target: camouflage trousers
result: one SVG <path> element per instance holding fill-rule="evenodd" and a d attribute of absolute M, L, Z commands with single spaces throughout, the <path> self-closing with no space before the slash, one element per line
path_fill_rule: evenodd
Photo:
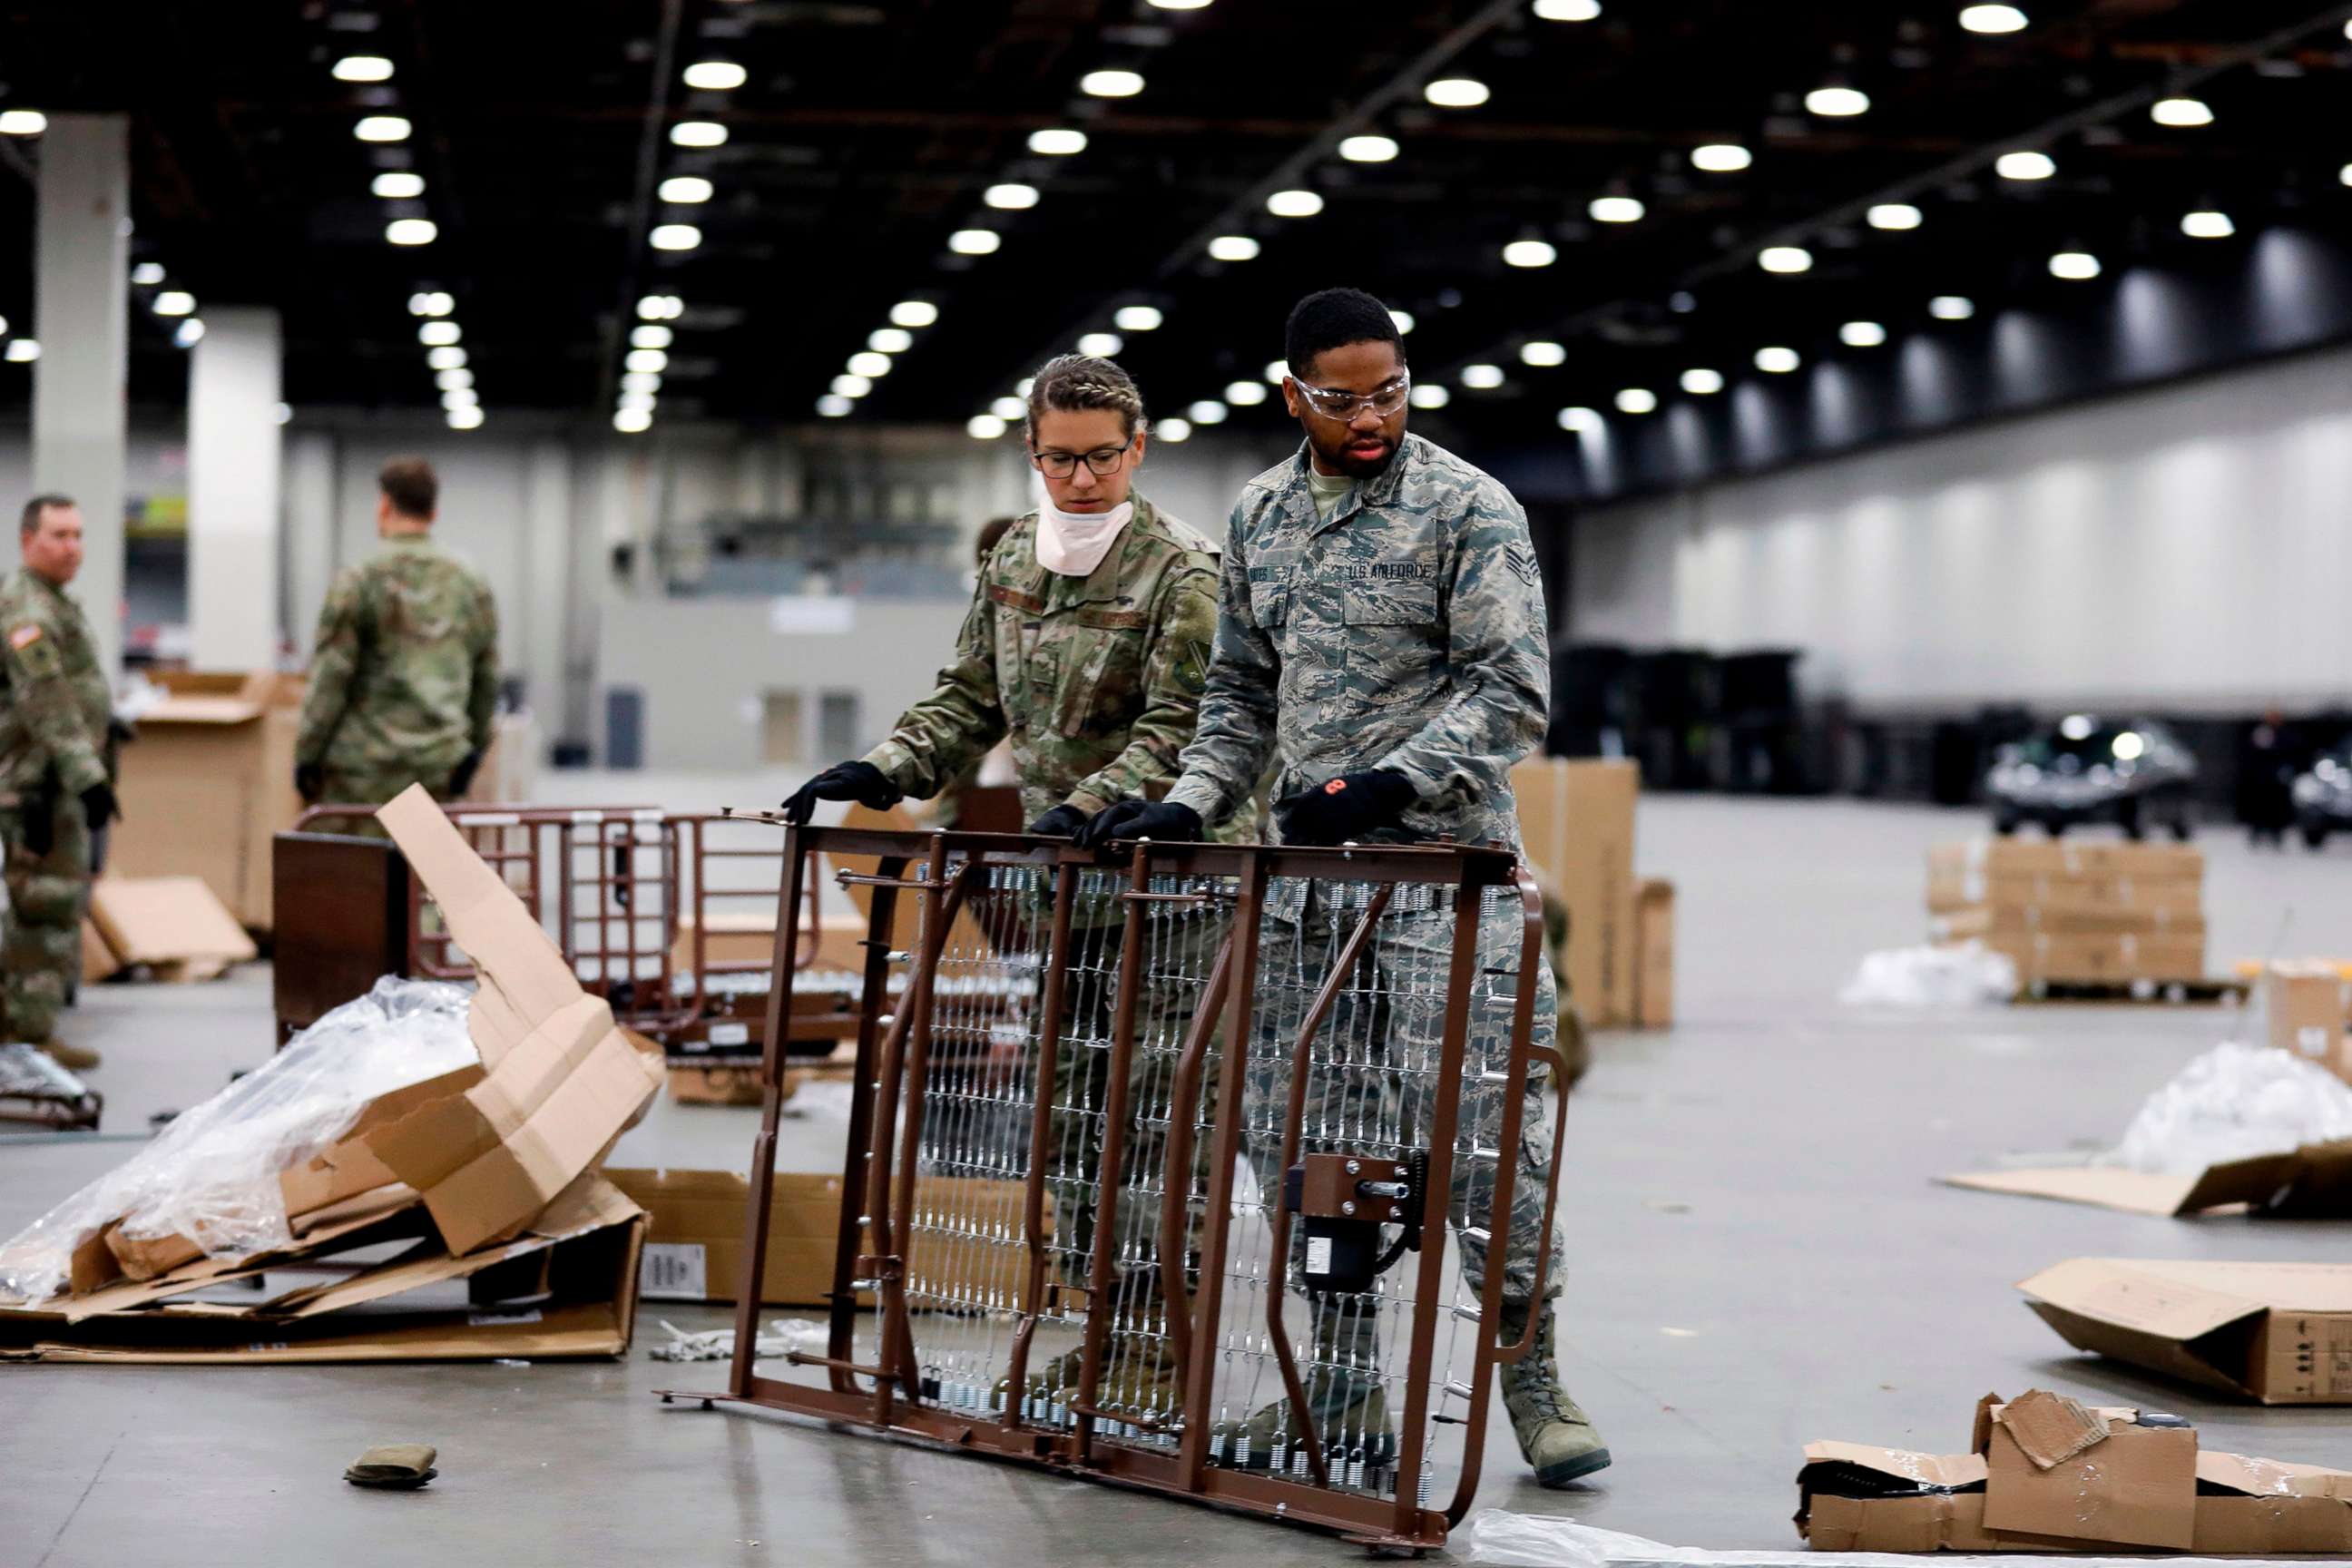
<path fill-rule="evenodd" d="M 328 767 L 323 772 L 322 805 L 379 806 L 391 801 L 413 784 L 423 782 L 437 802 L 448 803 L 449 768 L 421 778 L 413 768 L 392 766 L 362 771 Z M 331 830 L 348 836 L 386 838 L 390 836 L 373 815 L 339 821 Z"/>
<path fill-rule="evenodd" d="M 1379 1153 L 1430 1148 L 1446 1013 L 1454 914 L 1443 909 L 1388 912 L 1320 1027 L 1310 1058 L 1300 1150 Z M 1482 914 L 1445 1215 L 1458 1244 L 1464 1278 L 1474 1292 L 1483 1289 L 1497 1219 L 1493 1211 L 1500 1159 L 1515 1162 L 1511 1212 L 1505 1223 L 1504 1302 L 1523 1307 L 1534 1298 L 1538 1265 L 1549 1250 L 1542 1299 L 1555 1299 L 1561 1291 L 1561 1239 L 1557 1226 L 1545 1237 L 1541 1222 L 1555 1156 L 1542 1063 L 1532 1064 L 1526 1082 L 1517 1148 L 1501 1149 L 1516 978 L 1525 928 L 1517 902 L 1502 900 Z M 1284 1179 L 1280 1156 L 1296 1044 L 1318 990 L 1360 916 L 1357 909 L 1310 904 L 1297 921 L 1267 916 L 1262 926 L 1255 1020 L 1244 1087 L 1244 1148 L 1266 1203 L 1278 1203 Z M 1531 1025 L 1532 1046 L 1549 1047 L 1557 1036 L 1556 991 L 1549 967 L 1538 960 L 1529 979 L 1538 986 Z M 1301 1268 L 1305 1239 L 1294 1227 L 1293 1270 Z"/>
<path fill-rule="evenodd" d="M 6 1040 L 42 1043 L 51 1038 L 58 1015 L 79 975 L 81 960 L 80 929 L 89 897 L 90 840 L 84 812 L 78 800 L 67 796 L 52 810 L 53 842 L 47 855 L 37 855 L 26 846 L 26 814 L 22 807 L 0 808 L 0 839 L 5 846 L 5 886 L 9 902 L 0 940 L 0 1005 L 5 1005 Z"/>

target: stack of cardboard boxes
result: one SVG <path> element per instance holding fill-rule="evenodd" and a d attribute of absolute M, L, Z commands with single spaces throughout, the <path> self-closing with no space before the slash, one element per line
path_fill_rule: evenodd
<path fill-rule="evenodd" d="M 2015 962 L 2021 984 L 2030 989 L 2050 984 L 2126 984 L 2137 982 L 2186 982 L 2204 979 L 2206 928 L 2202 910 L 2203 855 L 2192 846 L 2109 842 L 2093 843 L 2003 838 L 1937 847 L 1929 852 L 1927 900 L 1933 940 L 1948 945 L 1974 942 Z"/>
<path fill-rule="evenodd" d="M 1634 869 L 1634 826 L 1640 784 L 1639 768 L 1633 762 L 1538 757 L 1522 762 L 1511 773 L 1527 859 L 1547 889 L 1567 906 L 1570 922 L 1568 962 L 1570 994 L 1588 1027 L 1664 1027 L 1673 1020 L 1674 886 L 1668 881 L 1637 879 Z"/>

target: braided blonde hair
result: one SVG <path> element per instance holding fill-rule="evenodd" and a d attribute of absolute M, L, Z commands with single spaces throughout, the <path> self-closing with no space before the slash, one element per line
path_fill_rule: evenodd
<path fill-rule="evenodd" d="M 1037 420 L 1049 410 L 1072 413 L 1100 409 L 1115 410 L 1121 417 L 1123 429 L 1130 437 L 1148 426 L 1142 397 L 1129 373 L 1110 360 L 1093 356 L 1068 353 L 1050 361 L 1036 373 L 1028 397 L 1025 434 L 1034 445 Z"/>

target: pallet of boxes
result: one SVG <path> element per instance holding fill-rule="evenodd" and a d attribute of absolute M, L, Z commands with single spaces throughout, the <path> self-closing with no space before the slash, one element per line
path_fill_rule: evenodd
<path fill-rule="evenodd" d="M 1995 838 L 1937 847 L 1929 851 L 1927 900 L 1932 940 L 1947 947 L 1974 944 L 2011 960 L 2021 994 L 2032 997 L 2179 996 L 2207 985 L 2202 852 L 2189 845 Z"/>
<path fill-rule="evenodd" d="M 1673 1024 L 1675 885 L 1664 879 L 1639 878 L 1635 870 L 1634 835 L 1641 781 L 1638 766 L 1628 760 L 1545 757 L 1526 759 L 1510 772 L 1526 858 L 1544 897 L 1552 962 L 1567 1004 L 1589 1028 L 1663 1028 Z M 1577 1042 L 1562 1038 L 1574 1064 Z"/>

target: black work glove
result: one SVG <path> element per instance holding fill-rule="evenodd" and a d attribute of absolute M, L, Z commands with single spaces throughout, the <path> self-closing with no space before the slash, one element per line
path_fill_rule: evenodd
<path fill-rule="evenodd" d="M 455 767 L 449 776 L 446 790 L 452 798 L 464 796 L 473 782 L 483 760 L 484 753 L 477 749 L 467 753 Z"/>
<path fill-rule="evenodd" d="M 904 793 L 878 769 L 863 760 L 836 764 L 817 774 L 782 803 L 781 813 L 793 826 L 803 826 L 811 819 L 816 801 L 854 801 L 876 810 L 886 810 L 904 798 Z"/>
<path fill-rule="evenodd" d="M 80 793 L 79 799 L 89 828 L 93 832 L 99 831 L 110 821 L 121 819 L 121 814 L 116 795 L 110 785 L 101 782 Z"/>
<path fill-rule="evenodd" d="M 1098 849 L 1115 841 L 1132 841 L 1146 837 L 1160 842 L 1199 842 L 1206 837 L 1202 817 L 1191 807 L 1172 802 L 1151 802 L 1139 797 L 1118 801 L 1093 817 L 1074 837 L 1080 847 Z"/>
<path fill-rule="evenodd" d="M 1075 837 L 1087 825 L 1090 819 L 1087 813 L 1073 805 L 1066 803 L 1051 808 L 1028 826 L 1027 831 L 1031 836 L 1055 837 Z"/>
<path fill-rule="evenodd" d="M 298 795 L 306 805 L 316 805 L 321 802 L 324 793 L 323 766 L 318 763 L 297 763 L 294 773 L 294 783 Z"/>
<path fill-rule="evenodd" d="M 1381 770 L 1343 774 L 1320 786 L 1284 797 L 1274 805 L 1282 839 L 1286 844 L 1327 845 L 1362 840 L 1370 832 L 1392 824 L 1418 797 L 1410 781 L 1395 772 Z"/>

